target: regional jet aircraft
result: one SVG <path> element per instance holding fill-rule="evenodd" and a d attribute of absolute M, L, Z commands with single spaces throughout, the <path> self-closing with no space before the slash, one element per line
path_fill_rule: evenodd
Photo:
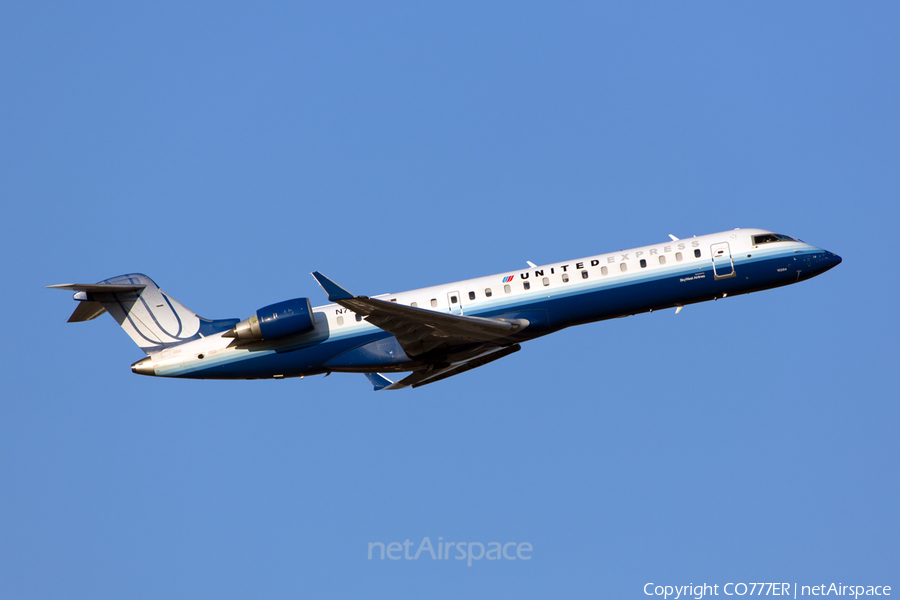
<path fill-rule="evenodd" d="M 529 263 L 529 268 L 426 288 L 371 297 L 354 295 L 319 272 L 312 273 L 331 303 L 313 308 L 308 298 L 297 298 L 266 306 L 247 319 L 208 320 L 201 317 L 164 292 L 145 274 L 128 274 L 91 284 L 63 284 L 48 287 L 78 292 L 73 297 L 79 303 L 68 322 L 92 320 L 107 311 L 148 356 L 132 365 L 134 374 L 199 379 L 278 379 L 336 372 L 365 374 L 376 391 L 422 386 L 474 369 L 518 351 L 523 342 L 576 325 L 670 308 L 678 312 L 686 305 L 798 283 L 827 271 L 842 262 L 839 256 L 785 235 L 757 229 L 738 229 L 686 239 L 670 236 L 670 241 L 628 250 L 539 266 Z"/>

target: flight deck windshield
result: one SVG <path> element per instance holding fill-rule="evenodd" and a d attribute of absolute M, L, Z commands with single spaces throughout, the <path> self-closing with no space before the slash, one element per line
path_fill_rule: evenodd
<path fill-rule="evenodd" d="M 785 235 L 773 233 L 758 235 L 753 236 L 753 244 L 756 245 L 775 242 L 797 242 L 798 240 Z"/>

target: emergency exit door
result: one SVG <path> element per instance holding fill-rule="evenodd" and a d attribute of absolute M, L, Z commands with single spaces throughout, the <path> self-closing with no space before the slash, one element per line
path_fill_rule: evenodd
<path fill-rule="evenodd" d="M 461 297 L 458 291 L 448 292 L 448 298 L 449 312 L 456 314 L 462 315 L 463 313 L 462 305 L 461 301 Z"/>

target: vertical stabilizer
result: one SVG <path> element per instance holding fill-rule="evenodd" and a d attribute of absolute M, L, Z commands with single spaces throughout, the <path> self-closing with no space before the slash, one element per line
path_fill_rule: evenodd
<path fill-rule="evenodd" d="M 68 322 L 91 320 L 107 312 L 113 317 L 138 346 L 148 354 L 198 338 L 203 327 L 207 334 L 233 326 L 233 321 L 210 321 L 200 318 L 192 311 L 164 292 L 146 275 L 136 273 L 111 278 L 95 284 L 62 284 L 47 287 L 76 291 L 74 298 L 80 302 Z"/>

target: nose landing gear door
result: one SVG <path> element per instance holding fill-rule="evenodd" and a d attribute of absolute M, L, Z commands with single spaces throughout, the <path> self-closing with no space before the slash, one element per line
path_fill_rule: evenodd
<path fill-rule="evenodd" d="M 713 264 L 714 275 L 715 279 L 721 279 L 735 276 L 734 263 L 731 255 L 729 242 L 722 242 L 711 245 L 711 252 Z"/>

